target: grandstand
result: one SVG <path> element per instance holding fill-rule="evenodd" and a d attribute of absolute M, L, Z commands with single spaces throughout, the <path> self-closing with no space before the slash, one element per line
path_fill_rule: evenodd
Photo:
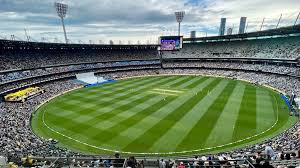
<path fill-rule="evenodd" d="M 229 41 L 204 42 L 200 43 L 185 44 L 185 47 L 179 52 L 174 52 L 168 53 L 163 56 L 166 58 L 238 58 L 244 58 L 267 59 L 279 59 L 294 60 L 300 57 L 299 51 L 300 51 L 299 44 L 300 46 L 300 36 L 292 36 L 290 37 L 282 37 L 262 39 L 257 39 L 238 41 L 235 40 Z M 262 46 L 264 46 L 262 51 Z"/>
<path fill-rule="evenodd" d="M 0 40 L 0 139 L 0 167 L 9 162 L 10 168 L 20 164 L 24 167 L 164 167 L 246 167 L 295 166 L 300 166 L 300 124 L 299 120 L 300 74 L 300 25 L 242 34 L 183 39 L 183 48 L 175 51 L 160 51 L 160 45 L 106 45 L 49 43 L 7 40 Z M 112 85 L 94 86 L 87 89 L 82 86 L 106 82 L 106 80 L 118 80 Z M 221 119 L 221 113 L 226 107 L 228 115 Z M 254 111 L 254 116 L 242 112 Z M 204 142 L 197 142 L 197 137 L 201 137 Z M 221 140 L 227 143 L 222 144 L 214 141 Z M 196 128 L 200 127 L 205 128 L 205 131 Z M 211 132 L 220 133 L 212 136 Z M 91 137 L 83 136 L 92 133 Z M 197 115 L 199 111 L 205 113 Z M 257 119 L 259 115 L 265 117 Z M 254 124 L 249 120 L 254 119 Z"/>

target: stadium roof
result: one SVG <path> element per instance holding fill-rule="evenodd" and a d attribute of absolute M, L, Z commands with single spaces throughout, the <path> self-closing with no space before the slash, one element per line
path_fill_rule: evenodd
<path fill-rule="evenodd" d="M 184 38 L 183 40 L 187 42 L 206 41 L 213 40 L 213 41 L 236 39 L 240 39 L 260 37 L 280 36 L 286 35 L 299 34 L 300 34 L 300 25 L 296 25 L 294 26 L 284 27 L 276 29 L 271 29 L 262 31 L 246 33 L 242 34 L 237 34 L 221 36 L 199 37 L 201 38 Z"/>
<path fill-rule="evenodd" d="M 20 49 L 24 50 L 25 49 L 146 49 L 155 48 L 159 46 L 155 44 L 144 45 L 144 44 L 121 45 L 99 44 L 73 44 L 55 43 L 33 42 L 22 41 L 4 40 L 0 40 L 0 49 Z M 300 25 L 291 26 L 275 29 L 271 29 L 263 31 L 253 32 L 243 34 L 239 34 L 220 36 L 203 37 L 197 38 L 184 38 L 183 40 L 186 42 L 196 42 L 215 41 L 219 41 L 235 39 L 244 39 L 248 38 L 267 37 L 277 36 L 294 35 L 300 35 Z"/>

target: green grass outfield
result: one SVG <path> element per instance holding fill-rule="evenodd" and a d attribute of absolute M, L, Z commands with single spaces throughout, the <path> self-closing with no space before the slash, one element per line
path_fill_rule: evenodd
<path fill-rule="evenodd" d="M 229 150 L 258 142 L 276 135 L 294 124 L 296 120 L 295 116 L 290 118 L 287 106 L 278 93 L 264 87 L 252 85 L 247 82 L 215 77 L 193 76 L 154 76 L 150 77 L 140 77 L 121 80 L 117 82 L 89 88 L 83 88 L 72 91 L 53 99 L 39 108 L 32 116 L 32 127 L 35 133 L 44 138 L 51 138 L 59 140 L 58 146 L 89 154 L 108 154 L 119 152 L 124 154 L 145 155 L 186 155 L 198 153 L 212 153 Z"/>

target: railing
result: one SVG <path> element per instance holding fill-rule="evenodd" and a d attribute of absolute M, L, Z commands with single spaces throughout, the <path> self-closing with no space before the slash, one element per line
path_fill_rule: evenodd
<path fill-rule="evenodd" d="M 49 162 L 51 164 L 48 164 L 49 168 L 64 167 L 73 167 L 71 168 L 80 167 L 104 167 L 108 168 L 112 166 L 115 168 L 126 168 L 126 163 L 127 159 L 123 158 L 112 158 L 106 157 L 108 158 L 96 157 L 51 157 L 47 158 L 37 157 L 33 157 L 32 159 L 36 160 L 35 164 L 31 165 L 31 167 L 42 166 L 48 163 L 45 162 Z"/>
<path fill-rule="evenodd" d="M 190 168 L 196 167 L 235 167 L 239 166 L 244 165 L 251 168 L 255 168 L 249 160 L 245 159 L 241 159 L 219 160 L 210 160 L 202 161 L 204 160 L 182 159 L 176 159 L 174 158 L 169 160 L 165 157 L 164 161 L 157 158 L 137 158 L 133 160 L 129 158 L 129 159 L 122 158 L 118 158 L 86 157 L 57 157 L 59 158 L 54 157 L 46 158 L 37 157 L 33 159 L 38 161 L 32 166 L 43 166 L 47 160 L 50 164 L 48 164 L 50 168 L 63 167 L 73 167 L 71 168 L 80 167 L 103 167 L 108 168 L 112 166 L 115 168 L 125 168 L 129 166 L 130 160 L 134 162 L 136 168 L 153 167 L 151 168 L 158 167 L 164 167 L 161 162 L 165 162 L 164 163 L 166 167 L 176 167 L 182 164 L 187 167 L 192 167 Z M 197 166 L 196 165 L 195 161 L 197 162 Z"/>
<path fill-rule="evenodd" d="M 255 168 L 254 166 L 249 160 L 245 159 L 240 159 L 218 160 L 203 160 L 185 159 L 177 159 L 179 160 L 175 160 L 175 164 L 178 165 L 182 164 L 187 167 L 223 167 L 235 167 L 243 165 L 247 165 L 247 167 L 254 168 Z M 196 165 L 193 164 L 196 162 Z"/>
<path fill-rule="evenodd" d="M 194 168 L 198 167 L 203 168 L 209 168 L 216 167 L 229 168 L 240 167 L 245 166 L 249 168 L 256 168 L 252 163 L 256 161 L 247 156 L 243 158 L 235 159 L 230 159 L 226 160 L 225 158 L 200 159 L 190 158 L 178 158 L 174 156 L 158 158 L 159 157 L 129 157 L 129 159 L 123 158 L 118 158 L 106 156 L 100 157 L 101 156 L 71 157 L 65 156 L 67 157 L 35 157 L 29 158 L 35 161 L 29 167 L 40 167 L 45 166 L 50 168 L 65 167 L 80 168 L 84 167 L 105 168 L 109 168 L 112 166 L 115 168 L 125 168 L 129 166 L 131 160 L 134 162 L 136 168 L 140 168 L 149 167 L 153 168 L 172 167 L 177 167 L 183 165 L 188 168 Z M 295 166 L 295 167 L 300 165 L 300 158 L 293 158 L 289 160 L 270 160 L 269 163 L 275 167 L 280 166 Z M 20 161 L 20 158 L 14 158 L 20 162 L 15 162 L 15 164 L 24 167 L 29 166 Z M 0 165 L 0 167 L 8 167 L 4 165 Z"/>
<path fill-rule="evenodd" d="M 292 166 L 296 167 L 300 165 L 300 159 L 296 159 L 294 160 L 279 160 L 271 161 L 270 164 L 272 164 L 274 167 L 277 166 L 275 167 L 279 166 L 283 166 L 287 167 Z"/>

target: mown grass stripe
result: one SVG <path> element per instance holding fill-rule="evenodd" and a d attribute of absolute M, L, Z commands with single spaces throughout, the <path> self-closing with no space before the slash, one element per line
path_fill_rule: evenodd
<path fill-rule="evenodd" d="M 145 80 L 145 81 L 142 80 L 138 82 L 132 83 L 134 84 L 124 85 L 124 87 L 117 87 L 119 88 L 115 90 L 111 90 L 111 92 L 110 93 L 102 92 L 100 90 L 96 92 L 95 96 L 92 96 L 95 94 L 88 93 L 84 91 L 82 91 L 82 93 L 80 96 L 72 95 L 67 98 L 80 99 L 80 100 L 83 104 L 84 103 L 94 102 L 98 100 L 96 98 L 101 96 L 105 98 L 112 95 L 121 94 L 127 92 L 130 88 L 134 88 L 137 86 L 142 86 L 145 84 L 155 82 L 159 82 L 159 80 L 164 79 L 166 79 L 162 77 L 158 77 L 156 78 L 149 78 L 149 80 Z M 65 107 L 67 108 L 70 106 L 68 105 Z M 173 77 L 168 77 L 171 78 Z M 100 87 L 99 89 L 101 89 Z M 62 103 L 61 105 L 63 105 Z"/>
<path fill-rule="evenodd" d="M 232 139 L 232 141 L 236 141 L 250 136 L 255 134 L 256 132 L 256 87 L 253 86 L 249 84 L 246 84 L 246 88 L 245 89 L 244 94 L 240 108 L 237 121 L 236 122 L 234 127 L 234 131 Z"/>
<path fill-rule="evenodd" d="M 109 106 L 111 106 L 113 102 L 119 102 L 124 100 L 128 100 L 132 101 L 139 97 L 133 97 L 135 98 L 131 99 L 132 96 L 135 96 L 139 94 L 143 94 L 142 90 L 143 91 L 146 88 L 156 84 L 161 85 L 166 83 L 171 82 L 176 79 L 176 80 L 180 80 L 180 78 L 172 77 L 169 78 L 165 78 L 160 80 L 151 80 L 150 84 L 149 81 L 142 84 L 136 84 L 136 86 L 131 86 L 136 89 L 133 93 L 131 90 L 125 89 L 124 90 L 109 94 L 105 95 L 103 95 L 99 94 L 100 99 L 102 97 L 109 98 L 109 100 L 104 101 L 102 100 L 101 100 L 100 104 L 98 99 L 94 99 L 99 103 L 93 103 L 92 101 L 92 105 L 88 108 L 83 108 L 82 109 L 81 104 L 88 104 L 83 102 L 79 104 L 70 104 L 68 105 L 68 109 L 72 109 L 75 113 L 65 116 L 65 118 L 75 118 L 81 115 L 91 114 L 96 113 L 98 113 L 97 109 L 102 108 Z M 61 109 L 62 112 L 66 107 L 65 105 L 57 105 L 56 107 L 62 108 Z M 85 95 L 88 97 L 89 95 L 90 94 Z M 81 99 L 77 99 L 80 100 L 81 102 Z"/>
<path fill-rule="evenodd" d="M 127 128 L 139 122 L 139 118 L 142 119 L 146 117 L 160 108 L 166 105 L 176 99 L 175 97 L 166 97 L 165 100 L 163 100 L 164 98 L 160 101 L 144 110 L 137 113 L 135 113 L 139 115 L 134 115 L 134 117 L 130 117 L 130 119 L 125 120 L 117 124 L 114 124 L 114 126 L 108 129 L 102 131 L 90 138 L 103 143 L 107 142 L 113 138 L 119 135 L 124 129 L 129 129 Z M 134 118 L 135 117 L 136 117 L 138 118 Z"/>
<path fill-rule="evenodd" d="M 165 96 L 153 94 L 155 95 L 144 103 L 143 104 L 139 104 L 121 113 L 119 113 L 113 117 L 109 119 L 102 122 L 99 122 L 92 127 L 94 127 L 100 129 L 101 131 L 109 129 L 117 125 L 118 125 L 124 121 L 129 120 L 127 119 L 133 117 L 131 116 L 136 116 L 137 114 L 142 113 L 149 108 L 154 105 L 158 103 L 159 103 L 165 99 Z"/>
<path fill-rule="evenodd" d="M 105 113 L 99 115 L 91 114 L 89 115 L 93 117 L 91 120 L 85 121 L 88 125 L 92 125 L 90 128 L 90 129 L 82 127 L 77 128 L 76 126 L 74 127 L 69 128 L 72 129 L 78 129 L 75 131 L 79 131 L 79 132 L 84 130 L 88 132 L 94 132 L 96 128 L 95 129 L 93 125 L 99 122 L 100 121 L 107 121 L 111 120 L 116 117 L 116 118 L 121 116 L 124 112 L 125 113 L 129 115 L 126 117 L 131 116 L 127 113 L 130 113 L 130 109 L 134 108 L 135 107 L 140 104 L 146 103 L 149 98 L 143 98 L 145 94 L 145 93 L 142 92 L 138 95 L 140 96 L 139 100 L 142 100 L 144 101 L 140 103 L 137 103 L 133 102 L 127 103 L 119 107 L 115 107 Z M 102 134 L 101 133 L 97 133 L 94 139 L 102 136 Z M 176 82 L 176 84 L 178 80 L 174 80 L 176 81 L 172 81 L 168 82 L 168 84 Z M 158 94 L 150 94 L 153 95 L 158 96 Z M 181 79 L 178 81 L 183 80 L 185 79 Z M 100 131 L 98 128 L 98 132 Z M 137 96 L 136 94 L 135 96 Z M 138 112 L 137 110 L 136 112 Z M 116 122 L 115 124 L 117 124 Z M 143 99 L 146 99 L 144 100 Z M 100 136 L 97 136 L 98 135 Z"/>
<path fill-rule="evenodd" d="M 83 122 L 89 123 L 86 125 L 90 125 L 96 122 L 97 122 L 103 118 L 107 119 L 114 116 L 118 110 L 116 109 L 124 110 L 121 108 L 137 105 L 135 101 L 137 101 L 142 98 L 142 97 L 148 95 L 143 92 L 144 89 L 154 85 L 158 85 L 160 86 L 165 84 L 174 82 L 174 78 L 166 78 L 155 82 L 147 84 L 139 87 L 143 89 L 141 89 L 137 90 L 137 91 L 129 93 L 121 97 L 114 99 L 114 101 L 118 101 L 125 100 L 125 101 L 131 98 L 131 97 L 135 97 L 135 99 L 131 99 L 131 103 L 127 104 L 117 107 L 115 105 L 114 109 L 116 112 L 107 111 L 102 113 L 98 113 L 97 111 L 93 112 L 89 112 L 87 115 L 94 117 L 90 120 L 86 121 Z M 83 123 L 78 123 L 74 121 L 78 117 L 82 117 L 83 113 L 82 114 L 80 110 L 79 114 L 78 112 L 71 115 L 75 117 L 72 117 L 68 116 L 62 117 L 58 120 L 53 117 L 53 120 L 50 120 L 51 123 L 57 125 L 64 125 L 64 128 L 69 129 L 76 129 L 78 125 L 79 126 L 83 125 Z M 111 106 L 113 104 L 110 102 L 101 102 L 101 103 L 97 105 L 97 106 L 102 108 L 107 106 Z M 81 128 L 84 128 L 83 127 L 79 127 L 76 132 L 81 131 Z M 90 109 L 95 111 L 94 107 Z M 180 77 L 179 80 L 181 80 Z M 150 94 L 153 95 L 155 94 Z M 75 107 L 76 109 L 76 104 Z M 77 115 L 80 114 L 82 115 Z"/>
<path fill-rule="evenodd" d="M 205 146 L 210 147 L 223 144 L 230 143 L 233 135 L 234 127 L 235 124 L 237 119 L 240 107 L 242 100 L 244 94 L 245 86 L 242 82 L 238 82 L 237 86 L 236 86 L 231 95 L 228 99 L 228 101 L 225 106 L 221 115 L 216 123 L 216 124 L 211 133 L 206 141 Z M 219 137 L 222 136 L 222 138 Z"/>
<path fill-rule="evenodd" d="M 101 107 L 101 112 L 99 113 L 98 109 L 94 112 L 89 113 L 86 115 L 91 115 L 95 116 L 99 114 L 108 112 L 113 108 L 115 108 L 121 105 L 127 104 L 129 102 L 139 98 L 140 96 L 147 93 L 148 95 L 147 91 L 151 88 L 154 88 L 162 86 L 169 84 L 175 83 L 179 81 L 184 80 L 173 75 L 173 77 L 161 79 L 161 80 L 156 81 L 148 83 L 134 87 L 130 90 L 121 94 L 115 94 L 112 96 L 104 98 L 101 97 L 101 103 L 96 105 L 99 107 Z"/>
<path fill-rule="evenodd" d="M 99 135 L 96 135 L 98 140 L 104 143 L 117 136 L 121 133 L 120 132 L 134 125 L 145 118 L 152 114 L 158 110 L 171 102 L 177 98 L 175 97 L 166 97 L 166 99 L 162 101 L 160 101 L 151 106 L 139 112 L 138 112 L 133 115 L 127 115 L 130 116 L 130 117 L 120 122 L 116 122 L 114 126 L 107 128 L 107 129 L 100 132 Z M 201 78 L 197 78 L 198 80 L 194 82 L 196 82 L 200 84 L 200 81 L 203 82 L 208 79 Z"/>
<path fill-rule="evenodd" d="M 154 79 L 155 78 L 145 77 L 144 81 L 143 78 L 137 78 L 127 79 L 111 83 L 104 84 L 102 85 L 89 88 L 81 88 L 77 90 L 73 91 L 70 93 L 63 94 L 65 95 L 59 99 L 64 100 L 69 100 L 69 98 L 73 97 L 73 96 L 85 94 L 90 93 L 99 93 L 101 90 L 101 93 L 105 93 L 108 91 L 116 91 L 123 87 L 124 86 L 130 86 L 133 84 L 134 86 L 137 82 L 138 83 Z"/>
<path fill-rule="evenodd" d="M 93 126 L 99 122 L 102 122 L 110 119 L 117 115 L 119 115 L 122 113 L 126 112 L 126 110 L 130 109 L 140 104 L 142 104 L 148 101 L 150 98 L 157 97 L 157 95 L 153 94 L 148 94 L 150 95 L 145 94 L 140 96 L 140 98 L 133 101 L 129 103 L 119 107 L 115 108 L 109 112 L 108 113 L 104 113 L 98 116 L 92 116 L 94 117 L 90 120 L 83 122 L 78 123 L 73 120 L 69 120 L 73 123 L 72 126 L 67 129 L 73 132 L 84 134 L 84 132 L 88 133 L 93 132 L 96 134 L 98 134 L 98 132 L 102 130 L 98 129 Z"/>
<path fill-rule="evenodd" d="M 195 77 L 193 76 L 190 80 L 179 86 L 178 88 L 189 88 L 187 87 L 198 82 L 202 80 L 198 80 L 201 78 L 204 78 L 202 77 Z M 171 89 L 175 89 L 177 88 L 173 88 Z"/>
<path fill-rule="evenodd" d="M 118 80 L 115 82 L 111 83 L 107 83 L 100 86 L 102 91 L 102 89 L 105 90 L 109 90 L 117 88 L 117 86 L 122 86 L 136 83 L 137 82 L 145 80 L 149 80 L 157 78 L 161 78 L 165 76 L 145 76 L 141 77 L 137 77 L 127 78 Z M 94 91 L 94 90 L 98 91 L 99 89 L 99 87 L 91 87 L 93 88 L 89 88 L 88 91 Z M 170 76 L 167 77 L 174 77 L 170 75 Z"/>
<path fill-rule="evenodd" d="M 144 80 L 151 80 L 151 77 L 147 77 L 143 78 L 135 78 L 127 79 L 117 80 L 116 82 L 104 84 L 99 86 L 102 88 L 101 89 L 101 91 L 107 91 L 121 86 L 133 84 Z M 99 87 L 94 87 L 87 89 L 87 92 L 95 92 L 99 90 Z"/>
<path fill-rule="evenodd" d="M 202 83 L 202 80 L 198 80 L 198 81 L 192 83 L 184 87 L 187 89 L 192 89 L 196 87 L 197 86 Z M 209 78 L 207 77 L 200 77 L 206 80 Z M 199 76 L 198 76 L 194 78 L 199 78 Z"/>
<path fill-rule="evenodd" d="M 194 77 L 191 76 L 186 76 L 182 77 L 180 77 L 185 79 L 181 81 L 179 81 L 176 83 L 169 85 L 171 87 L 177 87 L 189 81 Z"/>
<path fill-rule="evenodd" d="M 129 89 L 136 86 L 146 84 L 146 83 L 156 81 L 155 77 L 154 79 L 142 81 L 134 83 L 135 84 L 124 85 L 125 87 L 120 88 L 117 90 L 113 92 L 113 91 L 110 93 L 101 92 L 101 87 L 97 88 L 100 89 L 97 94 L 94 94 L 88 93 L 83 90 L 81 96 L 73 96 L 65 95 L 57 98 L 56 101 L 52 101 L 49 103 L 54 103 L 62 109 L 71 109 L 75 111 L 82 109 L 80 108 L 74 108 L 73 109 L 74 105 L 73 103 L 69 103 L 69 101 L 65 101 L 64 99 L 71 100 L 69 99 L 80 101 L 75 105 L 84 105 L 91 104 L 91 108 L 96 106 L 98 102 L 97 97 L 110 98 L 108 97 L 114 96 L 117 94 L 121 94 L 127 92 L 128 90 Z M 93 97 L 93 95 L 96 95 L 96 97 Z"/>
<path fill-rule="evenodd" d="M 215 101 L 209 107 L 205 113 L 200 119 L 197 123 L 189 132 L 185 137 L 179 144 L 176 149 L 177 151 L 184 150 L 188 150 L 186 145 L 189 144 L 189 148 L 196 149 L 200 147 L 204 147 L 206 141 L 215 125 L 223 110 L 227 102 L 227 101 L 236 85 L 236 81 L 230 81 L 225 87 L 224 89 Z M 196 137 L 192 135 L 199 135 Z M 193 137 L 195 138 L 190 138 Z"/>
<path fill-rule="evenodd" d="M 194 127 L 200 119 L 205 113 L 210 105 L 215 101 L 222 92 L 226 86 L 228 82 L 229 81 L 223 80 L 212 90 L 211 91 L 209 95 L 204 91 L 205 92 L 199 93 L 191 93 L 198 97 L 198 102 L 192 108 L 189 112 L 177 121 L 175 125 L 171 128 L 154 143 L 149 150 L 150 151 L 155 152 L 159 151 L 164 152 L 175 151 L 178 145 Z"/>
<path fill-rule="evenodd" d="M 276 116 L 274 115 L 274 111 L 273 107 L 272 98 L 269 93 L 269 91 L 264 89 L 258 88 L 256 91 L 256 112 L 257 110 L 256 122 L 257 124 L 256 133 L 259 133 L 269 128 L 273 125 L 276 120 Z"/>
<path fill-rule="evenodd" d="M 221 81 L 220 79 L 215 79 L 211 84 L 206 87 L 201 91 L 200 92 L 199 90 L 197 95 L 193 95 L 177 108 L 172 111 L 166 116 L 163 118 L 161 118 L 159 122 L 154 125 L 143 134 L 126 146 L 123 150 L 128 151 L 128 150 L 132 150 L 134 148 L 139 150 L 140 151 L 147 150 L 162 136 L 173 126 L 177 123 L 178 120 L 184 116 L 204 97 L 201 93 L 205 93 L 205 92 L 213 90 Z M 148 143 L 143 143 L 146 139 Z"/>
<path fill-rule="evenodd" d="M 137 138 L 144 133 L 163 118 L 168 115 L 171 111 L 177 108 L 181 105 L 188 99 L 194 96 L 190 94 L 186 94 L 177 98 L 168 104 L 162 107 L 155 112 L 140 121 L 132 126 L 124 130 L 121 131 L 119 135 L 109 141 L 105 144 L 102 145 L 116 144 L 117 143 L 119 148 L 117 149 L 121 150 Z M 215 78 L 211 78 L 207 80 L 206 80 L 202 83 L 194 88 L 192 89 L 197 90 L 202 90 L 202 88 L 206 87 L 211 84 L 214 80 L 217 80 Z"/>

